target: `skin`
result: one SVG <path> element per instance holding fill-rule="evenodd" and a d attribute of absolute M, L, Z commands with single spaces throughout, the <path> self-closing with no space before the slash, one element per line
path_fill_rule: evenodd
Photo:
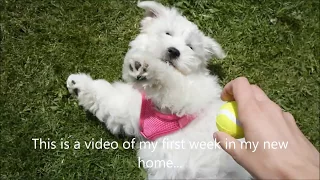
<path fill-rule="evenodd" d="M 260 179 L 319 179 L 319 152 L 302 133 L 296 124 L 293 116 L 287 112 L 283 112 L 281 108 L 275 103 L 269 99 L 267 95 L 256 85 L 251 85 L 246 78 L 240 77 L 230 82 L 225 86 L 221 95 L 221 99 L 225 101 L 236 101 L 238 105 L 238 112 L 239 120 L 242 124 L 245 134 L 245 140 L 259 144 L 255 152 L 249 148 L 241 148 L 240 142 L 224 132 L 215 132 L 214 137 L 224 150 L 229 154 L 254 177 Z M 263 143 L 267 141 L 271 142 L 273 141 L 288 142 L 288 147 L 285 149 L 264 149 Z M 236 144 L 235 148 L 226 148 L 226 143 L 232 141 Z"/>

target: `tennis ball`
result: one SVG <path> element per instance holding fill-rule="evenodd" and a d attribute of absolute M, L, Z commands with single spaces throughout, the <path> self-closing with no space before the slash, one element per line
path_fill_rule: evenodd
<path fill-rule="evenodd" d="M 236 119 L 238 119 L 237 104 L 235 101 L 231 101 L 233 102 L 228 102 L 221 106 L 221 107 L 216 118 L 216 123 L 218 130 L 226 133 L 237 139 L 245 137 L 244 136 L 244 132 L 240 122 Z"/>

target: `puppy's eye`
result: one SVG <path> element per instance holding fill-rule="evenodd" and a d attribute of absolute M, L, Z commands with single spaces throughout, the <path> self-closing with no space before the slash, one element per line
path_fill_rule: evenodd
<path fill-rule="evenodd" d="M 189 44 L 187 44 L 188 47 L 192 50 L 193 50 L 193 47 Z"/>
<path fill-rule="evenodd" d="M 172 36 L 171 33 L 167 32 L 166 31 L 166 35 Z"/>

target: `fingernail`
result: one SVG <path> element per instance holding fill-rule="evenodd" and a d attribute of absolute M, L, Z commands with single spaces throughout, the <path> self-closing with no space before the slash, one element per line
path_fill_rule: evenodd
<path fill-rule="evenodd" d="M 217 132 L 213 133 L 213 138 L 216 139 L 217 137 L 217 133 L 215 133 Z"/>

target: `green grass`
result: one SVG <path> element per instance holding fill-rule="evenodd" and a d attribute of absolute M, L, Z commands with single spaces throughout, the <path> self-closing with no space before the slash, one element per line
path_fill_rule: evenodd
<path fill-rule="evenodd" d="M 123 139 L 115 137 L 106 131 L 103 125 L 87 117 L 86 113 L 78 106 L 74 98 L 70 97 L 65 87 L 65 81 L 69 74 L 77 72 L 86 72 L 97 78 L 103 78 L 109 81 L 120 80 L 122 61 L 128 47 L 128 43 L 137 35 L 139 28 L 139 21 L 144 13 L 136 7 L 136 1 L 88 0 L 84 1 L 72 0 L 43 1 L 39 0 L 0 0 L 1 19 L 0 100 L 1 149 L 1 174 L 0 179 L 87 179 L 109 177 L 109 179 L 142 179 L 146 173 L 139 168 L 134 150 L 88 150 L 84 149 L 76 150 L 72 148 L 65 150 L 34 150 L 31 137 L 46 138 L 57 141 L 62 138 L 71 142 L 88 140 L 92 138 L 122 142 Z M 294 115 L 300 128 L 310 141 L 319 149 L 319 88 L 320 84 L 319 75 L 319 1 L 256 1 L 208 0 L 175 2 L 174 0 L 161 1 L 179 8 L 189 19 L 193 21 L 207 34 L 216 38 L 228 53 L 226 60 L 212 60 L 210 67 L 220 75 L 222 85 L 239 76 L 246 76 L 250 81 L 262 87 L 269 96 L 284 109 Z"/>

